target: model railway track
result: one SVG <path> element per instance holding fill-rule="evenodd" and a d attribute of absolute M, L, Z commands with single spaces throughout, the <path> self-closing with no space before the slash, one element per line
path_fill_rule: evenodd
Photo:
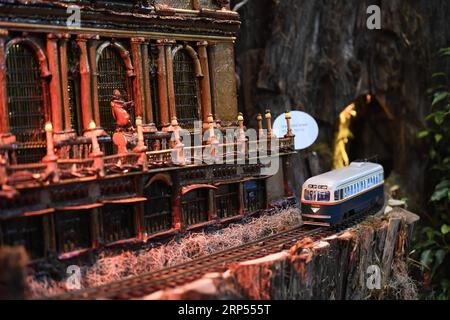
<path fill-rule="evenodd" d="M 316 239 L 323 238 L 334 234 L 342 230 L 353 226 L 362 221 L 368 216 L 369 212 L 365 212 L 348 219 L 337 227 L 319 227 L 312 225 L 300 225 L 288 230 L 275 235 L 269 236 L 256 241 L 222 251 L 177 265 L 146 274 L 97 287 L 73 292 L 51 298 L 64 300 L 69 299 L 81 300 L 86 299 L 134 299 L 142 297 L 164 289 L 172 288 L 200 279 L 203 275 L 213 272 L 224 272 L 231 263 L 239 262 L 257 259 L 289 248 L 302 238 L 309 237 Z"/>

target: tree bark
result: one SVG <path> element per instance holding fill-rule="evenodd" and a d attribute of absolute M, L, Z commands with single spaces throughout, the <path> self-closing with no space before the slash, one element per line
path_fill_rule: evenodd
<path fill-rule="evenodd" d="M 408 192 L 412 194 L 410 198 L 424 200 L 424 180 L 426 164 L 425 153 L 416 136 L 418 131 L 425 125 L 425 117 L 431 110 L 431 101 L 425 92 L 432 84 L 431 74 L 438 71 L 450 71 L 450 64 L 445 60 L 438 58 L 437 49 L 450 45 L 450 25 L 447 20 L 450 13 L 450 2 L 445 0 L 427 1 L 389 0 L 367 1 L 353 0 L 347 1 L 285 0 L 281 1 L 251 0 L 239 12 L 243 21 L 237 44 L 237 68 L 241 84 L 239 92 L 240 106 L 251 126 L 256 127 L 255 116 L 270 108 L 274 116 L 278 116 L 287 109 L 307 111 L 319 122 L 320 132 L 316 145 L 322 144 L 332 151 L 339 113 L 348 105 L 362 95 L 371 94 L 395 117 L 389 131 L 381 130 L 395 155 L 392 169 L 406 177 L 415 177 L 415 183 L 405 183 Z M 369 30 L 366 25 L 369 16 L 366 12 L 368 6 L 374 4 L 381 6 L 381 30 Z M 374 119 L 365 119 L 366 122 L 381 127 Z"/>

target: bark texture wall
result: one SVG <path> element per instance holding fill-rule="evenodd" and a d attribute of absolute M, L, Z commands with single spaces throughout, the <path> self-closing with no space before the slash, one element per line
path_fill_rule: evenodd
<path fill-rule="evenodd" d="M 450 25 L 447 20 L 450 13 L 450 2 L 443 0 L 428 1 L 388 0 L 369 1 L 365 0 L 336 1 L 314 0 L 299 1 L 295 0 L 249 0 L 240 12 L 243 23 L 237 45 L 237 62 L 240 81 L 239 93 L 240 105 L 245 112 L 247 120 L 253 125 L 257 113 L 270 108 L 276 116 L 286 109 L 302 109 L 312 115 L 318 120 L 321 130 L 319 141 L 327 145 L 331 150 L 338 116 L 342 109 L 358 97 L 369 93 L 376 95 L 379 101 L 386 106 L 395 117 L 391 125 L 391 132 L 386 134 L 396 153 L 393 166 L 395 171 L 406 177 L 416 177 L 414 183 L 409 183 L 410 192 L 420 193 L 424 175 L 425 161 L 416 136 L 418 129 L 424 126 L 424 118 L 430 110 L 431 102 L 425 91 L 431 86 L 432 72 L 450 70 L 450 66 L 437 57 L 437 49 L 450 45 Z M 381 6 L 382 30 L 368 30 L 366 26 L 367 15 L 366 8 L 374 3 Z"/>

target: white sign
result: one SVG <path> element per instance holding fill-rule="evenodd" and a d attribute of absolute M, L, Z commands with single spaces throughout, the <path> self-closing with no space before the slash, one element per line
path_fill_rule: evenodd
<path fill-rule="evenodd" d="M 291 119 L 291 126 L 293 133 L 295 136 L 295 149 L 298 150 L 305 149 L 312 145 L 316 140 L 318 136 L 319 130 L 317 123 L 310 115 L 304 112 L 298 111 L 290 111 Z M 277 137 L 282 138 L 287 132 L 287 125 L 284 114 L 277 117 L 274 123 L 273 128 L 274 133 Z"/>

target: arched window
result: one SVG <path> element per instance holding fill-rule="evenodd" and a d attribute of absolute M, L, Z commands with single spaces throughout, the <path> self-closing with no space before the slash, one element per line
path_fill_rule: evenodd
<path fill-rule="evenodd" d="M 158 67 L 158 50 L 155 44 L 150 44 L 149 47 L 148 59 L 149 71 L 150 87 L 152 107 L 153 117 L 154 122 L 157 127 L 161 126 L 160 119 L 159 101 L 158 82 L 158 73 L 157 75 Z"/>
<path fill-rule="evenodd" d="M 67 50 L 68 72 L 68 87 L 69 107 L 71 126 L 77 134 L 81 136 L 83 131 L 82 125 L 81 106 L 81 93 L 80 86 L 81 88 L 80 69 L 80 50 L 78 46 L 75 41 L 70 41 Z"/>
<path fill-rule="evenodd" d="M 266 199 L 265 194 L 265 181 L 261 180 L 255 180 L 251 181 L 245 182 L 244 187 L 244 201 L 246 213 L 249 214 L 255 213 L 265 208 Z M 312 200 L 317 200 L 317 192 L 313 192 Z"/>
<path fill-rule="evenodd" d="M 182 221 L 183 225 L 187 226 L 194 225 L 204 222 L 208 221 L 208 196 L 209 190 L 204 188 L 200 188 L 191 191 L 183 195 L 181 204 L 182 212 Z"/>
<path fill-rule="evenodd" d="M 134 221 L 134 206 L 129 204 L 108 204 L 101 208 L 101 213 L 100 217 L 102 232 L 102 238 L 105 243 L 109 243 L 116 242 L 122 240 L 134 238 L 136 235 Z"/>
<path fill-rule="evenodd" d="M 16 136 L 17 141 L 21 143 L 22 147 L 17 152 L 17 163 L 26 163 L 39 162 L 45 154 L 45 135 L 44 131 L 45 119 L 44 95 L 48 92 L 43 92 L 41 75 L 38 60 L 34 50 L 25 44 L 21 43 L 16 43 L 9 48 L 6 60 L 6 82 L 8 101 L 8 115 L 10 131 Z"/>
<path fill-rule="evenodd" d="M 29 217 L 23 217 L 8 219 L 0 221 L 0 233 L 2 244 L 10 246 L 19 246 L 23 245 L 32 259 L 41 258 L 44 256 L 44 234 L 42 216 L 33 216 Z"/>
<path fill-rule="evenodd" d="M 238 185 L 234 184 L 227 184 L 225 185 L 221 185 L 216 191 L 215 197 L 216 205 L 216 211 L 219 218 L 221 219 L 235 216 L 239 214 L 239 200 Z"/>
<path fill-rule="evenodd" d="M 144 195 L 147 199 L 144 208 L 144 222 L 145 232 L 149 235 L 170 229 L 172 226 L 172 195 L 171 186 L 161 181 L 156 181 L 144 190 Z"/>
<path fill-rule="evenodd" d="M 132 91 L 128 80 L 126 67 L 123 60 L 118 52 L 111 46 L 107 46 L 102 51 L 98 61 L 98 96 L 100 120 L 100 124 L 105 131 L 111 134 L 115 131 L 115 122 L 112 114 L 111 105 L 112 94 L 115 89 L 120 89 L 124 99 L 128 100 L 132 99 Z"/>
<path fill-rule="evenodd" d="M 186 126 L 186 124 L 192 124 L 194 120 L 199 120 L 199 107 L 197 93 L 197 79 L 196 77 L 194 63 L 192 59 L 185 49 L 180 49 L 175 53 L 173 61 L 173 73 L 175 97 L 176 112 L 179 123 Z"/>

